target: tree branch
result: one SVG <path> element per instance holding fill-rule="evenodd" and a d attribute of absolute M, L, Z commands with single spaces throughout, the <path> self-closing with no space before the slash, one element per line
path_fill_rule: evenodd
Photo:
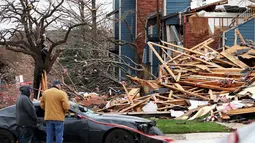
<path fill-rule="evenodd" d="M 50 46 L 49 53 L 52 53 L 53 49 L 57 46 L 62 44 L 66 42 L 72 29 L 73 29 L 80 26 L 87 25 L 87 23 L 80 23 L 82 24 L 77 24 L 70 27 L 68 29 L 66 33 L 64 38 L 61 40 L 55 43 L 54 43 Z"/>

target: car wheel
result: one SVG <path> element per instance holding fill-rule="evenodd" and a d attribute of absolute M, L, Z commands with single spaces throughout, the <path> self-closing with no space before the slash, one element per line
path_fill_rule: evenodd
<path fill-rule="evenodd" d="M 162 136 L 166 136 L 156 127 L 152 127 L 149 132 L 150 135 L 155 135 Z M 145 139 L 147 139 L 146 142 L 147 143 L 163 143 L 163 142 L 158 140 L 147 138 Z"/>
<path fill-rule="evenodd" d="M 135 143 L 135 140 L 133 136 L 127 131 L 121 129 L 117 129 L 112 131 L 106 136 L 105 143 Z"/>
<path fill-rule="evenodd" d="M 0 143 L 15 143 L 16 141 L 14 136 L 13 135 L 13 134 L 6 130 L 2 129 L 0 129 Z"/>

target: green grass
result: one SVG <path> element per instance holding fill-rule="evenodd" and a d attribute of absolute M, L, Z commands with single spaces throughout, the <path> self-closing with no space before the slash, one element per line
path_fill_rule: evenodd
<path fill-rule="evenodd" d="M 157 121 L 156 119 L 157 125 L 157 127 L 165 134 L 175 134 L 192 133 L 210 132 L 229 132 L 230 130 L 226 127 L 213 122 L 208 122 L 192 121 L 188 121 L 172 120 L 162 119 L 158 119 Z"/>

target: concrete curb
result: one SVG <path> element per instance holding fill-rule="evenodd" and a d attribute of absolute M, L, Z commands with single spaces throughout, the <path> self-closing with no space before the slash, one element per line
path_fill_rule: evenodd
<path fill-rule="evenodd" d="M 231 133 L 213 133 L 209 132 L 211 133 L 198 133 L 182 134 L 166 134 L 166 136 L 173 138 L 175 140 L 204 140 L 219 139 L 227 136 Z"/>

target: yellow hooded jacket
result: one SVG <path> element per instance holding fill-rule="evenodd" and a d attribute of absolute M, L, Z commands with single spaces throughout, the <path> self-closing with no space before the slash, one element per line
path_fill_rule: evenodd
<path fill-rule="evenodd" d="M 41 108 L 45 110 L 45 115 L 44 120 L 62 121 L 64 121 L 65 117 L 65 115 L 68 111 L 70 108 L 70 106 L 68 98 L 66 92 L 65 92 L 54 87 L 43 92 L 40 103 Z"/>

